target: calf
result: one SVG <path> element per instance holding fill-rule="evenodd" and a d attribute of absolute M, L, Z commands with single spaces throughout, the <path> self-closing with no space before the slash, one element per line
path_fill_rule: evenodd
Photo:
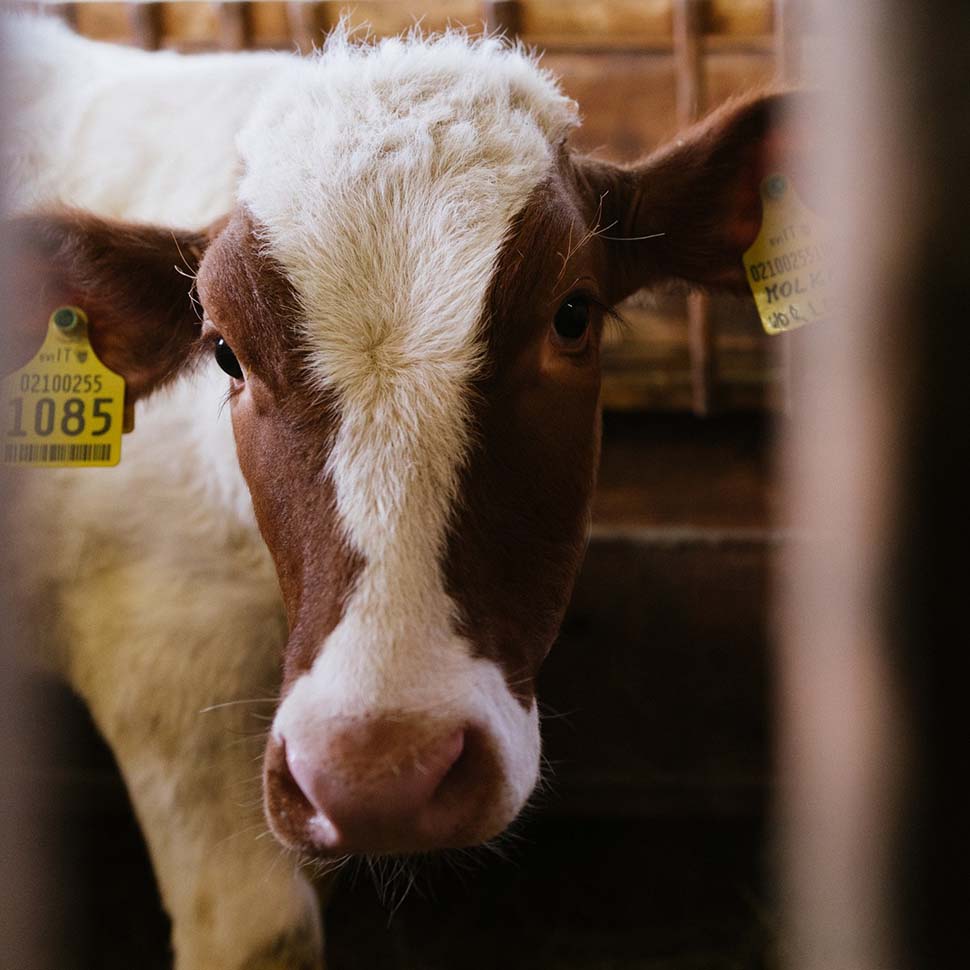
<path fill-rule="evenodd" d="M 7 342 L 22 362 L 37 348 L 48 313 L 62 303 L 84 308 L 97 354 L 124 377 L 139 414 L 118 469 L 16 472 L 6 534 L 28 644 L 76 687 L 116 754 L 148 842 L 173 930 L 177 968 L 318 967 L 321 947 L 316 904 L 297 859 L 414 852 L 482 843 L 504 831 L 538 781 L 540 748 L 534 677 L 556 635 L 583 552 L 599 447 L 599 350 L 605 318 L 632 291 L 673 280 L 736 291 L 745 285 L 740 256 L 759 229 L 759 184 L 769 168 L 776 97 L 736 101 L 647 161 L 625 168 L 581 156 L 567 147 L 577 108 L 524 49 L 459 33 L 359 44 L 337 30 L 317 56 L 147 54 L 86 42 L 49 23 L 22 19 L 5 25 L 17 122 L 4 167 L 8 208 L 20 246 Z M 242 736 L 251 707 L 268 698 L 273 715 L 262 761 L 262 807 L 276 841 L 262 838 L 257 805 L 241 806 L 261 739 Z"/>

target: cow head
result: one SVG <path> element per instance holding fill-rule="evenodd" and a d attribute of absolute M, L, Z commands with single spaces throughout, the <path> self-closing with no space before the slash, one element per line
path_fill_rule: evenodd
<path fill-rule="evenodd" d="M 576 122 L 575 107 L 529 57 L 490 38 L 476 43 L 451 35 L 355 47 L 339 36 L 284 89 L 269 92 L 238 140 L 243 168 L 236 209 L 209 231 L 193 233 L 120 225 L 65 211 L 22 222 L 25 253 L 46 272 L 48 302 L 75 302 L 89 311 L 94 346 L 107 364 L 125 374 L 133 397 L 145 394 L 200 358 L 227 384 L 238 457 L 264 538 L 274 558 L 290 628 L 283 663 L 283 691 L 265 756 L 265 806 L 272 829 L 284 844 L 314 855 L 411 851 L 481 842 L 505 829 L 526 802 L 537 780 L 540 744 L 534 688 L 537 671 L 555 637 L 582 557 L 599 447 L 599 351 L 604 322 L 617 302 L 641 287 L 670 280 L 733 290 L 743 287 L 741 254 L 758 232 L 760 182 L 777 147 L 777 97 L 755 98 L 731 104 L 638 166 L 619 167 L 576 155 L 565 142 Z M 201 326 L 177 266 L 196 268 Z"/>

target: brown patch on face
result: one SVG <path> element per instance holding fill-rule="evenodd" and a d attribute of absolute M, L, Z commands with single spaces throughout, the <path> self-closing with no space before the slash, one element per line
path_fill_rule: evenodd
<path fill-rule="evenodd" d="M 535 674 L 557 634 L 583 555 L 599 452 L 600 414 L 599 342 L 602 320 L 595 312 L 588 346 L 581 354 L 559 347 L 551 327 L 556 311 L 566 297 L 579 291 L 598 297 L 597 282 L 603 275 L 602 249 L 595 236 L 587 238 L 597 215 L 585 209 L 574 189 L 570 157 L 563 155 L 549 182 L 533 193 L 500 257 L 487 306 L 488 365 L 475 386 L 475 445 L 463 474 L 460 508 L 456 510 L 445 565 L 446 589 L 460 607 L 463 633 L 483 656 L 498 662 L 514 695 L 528 708 L 532 703 Z"/>
<path fill-rule="evenodd" d="M 305 370 L 306 357 L 300 343 L 298 299 L 280 267 L 262 250 L 249 214 L 239 209 L 210 248 L 200 270 L 198 286 L 210 322 L 233 349 L 245 372 L 245 382 L 233 381 L 230 404 L 239 461 L 250 490 L 259 527 L 276 565 L 290 630 L 284 660 L 284 686 L 311 666 L 319 647 L 340 620 L 346 598 L 363 563 L 340 532 L 333 485 L 325 468 L 339 421 L 330 400 L 310 387 Z"/>

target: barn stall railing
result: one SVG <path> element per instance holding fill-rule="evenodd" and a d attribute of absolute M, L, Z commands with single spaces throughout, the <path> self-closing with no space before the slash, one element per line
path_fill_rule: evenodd
<path fill-rule="evenodd" d="M 794 80 L 806 28 L 798 14 L 807 6 L 802 0 L 429 0 L 420 3 L 380 0 L 354 2 L 156 2 L 15 2 L 9 5 L 46 10 L 60 16 L 86 36 L 153 49 L 170 48 L 186 51 L 261 49 L 311 50 L 343 16 L 354 26 L 367 24 L 377 36 L 396 33 L 419 21 L 426 30 L 438 30 L 450 24 L 504 31 L 536 47 L 582 107 L 584 123 L 574 140 L 578 148 L 625 161 L 644 154 L 732 94 L 779 80 Z M 636 297 L 621 309 L 629 326 L 609 339 L 604 354 L 604 403 L 608 409 L 711 413 L 778 409 L 787 398 L 787 340 L 766 338 L 748 301 L 670 292 Z"/>

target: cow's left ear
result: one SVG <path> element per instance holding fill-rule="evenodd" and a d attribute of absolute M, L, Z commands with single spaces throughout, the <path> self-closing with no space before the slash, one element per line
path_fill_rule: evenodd
<path fill-rule="evenodd" d="M 18 218 L 2 228 L 12 256 L 4 319 L 5 361 L 20 366 L 32 357 L 43 341 L 50 313 L 61 305 L 76 305 L 87 313 L 91 345 L 106 366 L 125 377 L 128 402 L 133 402 L 165 384 L 192 360 L 200 337 L 199 314 L 193 305 L 192 284 L 211 234 L 207 232 L 187 232 L 102 219 L 80 211 L 66 209 Z"/>
<path fill-rule="evenodd" d="M 588 158 L 574 158 L 577 179 L 592 219 L 598 223 L 608 249 L 609 279 L 606 287 L 615 302 L 641 288 L 676 278 L 700 287 L 741 292 L 745 285 L 742 255 L 755 239 L 761 226 L 760 185 L 765 176 L 777 170 L 790 175 L 793 165 L 801 162 L 799 113 L 812 99 L 811 95 L 787 93 L 731 101 L 639 164 L 623 167 Z"/>

